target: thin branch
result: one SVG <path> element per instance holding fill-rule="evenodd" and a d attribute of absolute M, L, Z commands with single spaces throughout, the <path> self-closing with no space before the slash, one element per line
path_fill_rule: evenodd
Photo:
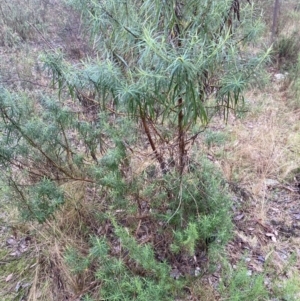
<path fill-rule="evenodd" d="M 65 133 L 64 129 L 61 123 L 59 121 L 60 128 L 61 126 L 61 131 L 62 131 L 66 146 L 65 145 L 65 149 L 67 154 L 67 160 L 70 170 L 73 171 L 73 167 L 71 163 L 72 159 L 71 152 L 72 154 L 72 151 L 69 146 L 68 140 Z"/>
<path fill-rule="evenodd" d="M 2 112 L 4 116 L 8 119 L 27 141 L 27 142 L 40 152 L 52 165 L 60 171 L 71 179 L 78 180 L 80 179 L 74 178 L 68 171 L 67 171 L 55 162 L 41 149 L 39 145 L 34 142 L 29 136 L 24 133 L 24 132 L 20 127 L 20 126 L 15 123 L 15 121 L 8 116 L 5 110 L 2 109 Z M 87 179 L 81 179 L 83 181 L 91 182 L 93 183 L 94 181 Z"/>
<path fill-rule="evenodd" d="M 158 152 L 151 135 L 150 129 L 149 129 L 146 118 L 143 112 L 141 110 L 141 118 L 143 126 L 149 142 L 154 153 L 156 158 L 158 161 L 160 165 L 162 173 L 165 174 L 167 173 L 166 165 L 163 158 Z"/>
<path fill-rule="evenodd" d="M 182 180 L 180 183 L 179 196 L 178 194 L 179 198 L 179 202 L 178 206 L 175 211 L 172 215 L 167 221 L 166 224 L 168 224 L 171 220 L 178 212 L 181 206 L 182 202 Z"/>

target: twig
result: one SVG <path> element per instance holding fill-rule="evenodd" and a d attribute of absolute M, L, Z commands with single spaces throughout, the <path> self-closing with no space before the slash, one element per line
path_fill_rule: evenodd
<path fill-rule="evenodd" d="M 168 224 L 171 220 L 178 212 L 181 206 L 182 202 L 182 181 L 180 184 L 179 196 L 178 194 L 179 198 L 179 203 L 177 208 L 171 217 L 167 220 L 166 224 Z"/>
<path fill-rule="evenodd" d="M 33 24 L 27 21 L 27 23 L 35 29 L 40 35 L 45 42 L 50 48 L 50 49 L 55 50 L 55 49 L 46 39 L 39 29 Z"/>

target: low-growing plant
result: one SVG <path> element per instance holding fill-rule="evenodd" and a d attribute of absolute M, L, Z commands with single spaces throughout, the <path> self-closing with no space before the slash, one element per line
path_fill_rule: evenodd
<path fill-rule="evenodd" d="M 238 266 L 234 269 L 226 267 L 223 272 L 222 281 L 220 285 L 220 291 L 223 298 L 230 301 L 248 301 L 246 300 L 261 301 L 268 300 L 269 293 L 264 284 L 264 274 L 255 274 L 249 270 L 240 262 Z"/>
<path fill-rule="evenodd" d="M 284 70 L 288 70 L 292 67 L 297 63 L 298 56 L 300 49 L 300 37 L 298 31 L 296 31 L 292 33 L 291 34 L 278 37 L 278 38 L 274 44 L 273 47 L 274 56 L 277 62 L 279 68 Z"/>
<path fill-rule="evenodd" d="M 295 301 L 299 300 L 300 296 L 300 290 L 299 285 L 300 277 L 298 272 L 293 272 L 293 274 L 288 278 L 284 280 L 280 279 L 282 280 L 275 281 L 274 285 L 272 286 L 273 290 L 273 293 L 277 298 L 281 298 L 281 300 L 291 301 Z"/>
<path fill-rule="evenodd" d="M 209 148 L 213 147 L 215 145 L 219 146 L 223 144 L 226 140 L 226 133 L 219 131 L 213 131 L 207 130 L 205 133 L 205 142 Z"/>
<path fill-rule="evenodd" d="M 70 185 L 85 183 L 84 187 L 95 190 L 94 197 L 90 196 L 88 205 L 96 208 L 98 202 L 102 202 L 102 210 L 93 212 L 88 219 L 80 222 L 79 226 L 82 238 L 91 248 L 88 254 L 73 246 L 65 250 L 65 258 L 71 272 L 80 277 L 88 271 L 94 281 L 100 281 L 102 289 L 101 293 L 108 297 L 117 293 L 127 298 L 140 300 L 154 294 L 160 300 L 170 300 L 181 291 L 187 271 L 178 272 L 175 283 L 170 273 L 173 257 L 192 258 L 202 251 L 206 250 L 211 240 L 225 243 L 231 235 L 230 200 L 225 183 L 216 167 L 204 157 L 196 157 L 190 160 L 187 172 L 181 176 L 176 170 L 170 170 L 167 174 L 159 173 L 150 178 L 147 173 L 134 174 L 132 167 L 133 161 L 126 148 L 127 144 L 137 143 L 135 138 L 139 131 L 130 120 L 122 122 L 123 116 L 117 117 L 114 128 L 111 126 L 112 118 L 107 114 L 99 114 L 98 128 L 102 130 L 93 129 L 95 122 L 87 123 L 84 118 L 92 116 L 74 114 L 70 107 L 47 97 L 41 98 L 38 102 L 2 89 L 0 112 L 3 121 L 0 156 L 11 198 L 18 206 L 24 219 L 55 223 L 55 213 L 72 203 L 79 196 L 71 193 Z M 112 290 L 115 277 L 109 274 L 112 267 L 105 268 L 101 263 L 106 261 L 100 256 L 102 251 L 108 264 L 121 265 L 124 273 L 120 280 L 120 291 Z M 103 228 L 106 223 L 111 234 L 102 233 L 106 243 L 101 244 L 95 237 L 91 243 L 86 240 L 89 235 L 95 235 L 95 229 Z M 74 203 L 82 216 L 85 210 L 78 205 L 83 201 L 79 198 L 79 204 Z M 119 242 L 121 251 L 113 254 L 116 242 Z M 106 136 L 110 138 L 111 147 L 107 148 Z M 139 243 L 140 238 L 149 242 L 144 245 Z M 101 257 L 101 262 L 94 262 L 97 256 Z M 129 139 L 124 140 L 127 134 Z"/>

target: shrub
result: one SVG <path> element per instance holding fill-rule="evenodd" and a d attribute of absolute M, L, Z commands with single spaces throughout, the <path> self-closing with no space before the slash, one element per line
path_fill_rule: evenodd
<path fill-rule="evenodd" d="M 0 160 L 15 201 L 26 218 L 49 223 L 58 208 L 65 209 L 76 200 L 76 216 L 80 217 L 81 240 L 91 248 L 85 251 L 71 244 L 65 251 L 65 260 L 78 279 L 83 279 L 86 273 L 101 286 L 100 298 L 119 300 L 172 300 L 179 295 L 187 277 L 196 276 L 192 262 L 200 265 L 200 254 L 210 248 L 210 243 L 218 245 L 226 242 L 231 235 L 230 200 L 225 183 L 214 165 L 191 149 L 191 145 L 213 116 L 221 110 L 226 120 L 230 110 L 235 110 L 243 99 L 243 94 L 254 74 L 267 59 L 268 51 L 257 56 L 245 52 L 241 60 L 241 50 L 247 43 L 256 39 L 261 29 L 254 9 L 248 5 L 241 9 L 238 1 L 210 1 L 206 3 L 191 1 L 174 4 L 147 1 L 101 1 L 72 1 L 73 5 L 82 12 L 83 19 L 97 45 L 98 57 L 74 66 L 64 59 L 64 53 L 50 53 L 40 57 L 52 78 L 52 86 L 58 90 L 58 96 L 16 94 L 0 88 L 0 109 L 1 129 Z M 79 196 L 69 191 L 80 182 L 83 188 Z M 200 124 L 200 132 L 191 134 L 189 129 Z M 84 221 L 84 213 L 87 206 L 92 208 Z M 68 225 L 63 223 L 61 231 L 67 231 Z M 147 172 L 146 167 L 152 165 L 155 169 Z"/>

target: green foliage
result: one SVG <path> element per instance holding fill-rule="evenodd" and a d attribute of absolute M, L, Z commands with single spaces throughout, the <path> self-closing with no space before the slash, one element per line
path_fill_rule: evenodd
<path fill-rule="evenodd" d="M 40 57 L 52 78 L 52 87 L 57 89 L 58 96 L 37 95 L 33 97 L 12 93 L 5 89 L 0 88 L 0 159 L 14 201 L 18 203 L 22 216 L 42 223 L 49 219 L 62 204 L 70 205 L 78 196 L 70 194 L 70 185 L 85 183 L 82 204 L 96 209 L 101 202 L 101 211 L 92 212 L 86 222 L 91 232 L 90 249 L 84 253 L 74 248 L 67 249 L 65 259 L 71 271 L 79 278 L 87 271 L 101 287 L 100 295 L 103 300 L 175 300 L 183 290 L 186 274 L 176 281 L 170 274 L 174 253 L 191 258 L 199 251 L 208 250 L 213 239 L 217 246 L 227 241 L 231 234 L 230 198 L 224 181 L 214 165 L 206 159 L 195 157 L 188 152 L 189 136 L 194 139 L 220 109 L 227 119 L 229 110 L 235 110 L 243 100 L 243 93 L 268 56 L 268 51 L 255 56 L 242 50 L 250 42 L 255 40 L 261 31 L 255 9 L 248 5 L 237 11 L 232 8 L 232 1 L 199 1 L 189 0 L 184 3 L 153 1 L 74 1 L 67 1 L 81 11 L 83 20 L 94 43 L 97 56 L 75 66 L 66 61 L 63 53 L 49 53 Z M 140 155 L 144 148 L 148 153 L 148 143 L 160 168 L 157 173 L 144 171 L 141 166 L 149 157 Z M 164 255 L 161 259 L 157 245 L 158 235 L 165 245 Z M 199 124 L 199 131 L 192 134 L 189 129 Z M 140 235 L 147 236 L 147 243 L 141 243 Z M 208 144 L 215 143 L 221 138 L 208 139 Z M 147 233 L 140 233 L 142 226 L 147 227 Z M 100 239 L 96 229 L 103 229 Z M 85 209 L 78 206 L 79 215 Z"/>
<path fill-rule="evenodd" d="M 220 286 L 220 290 L 223 297 L 230 301 L 249 301 L 247 300 L 260 301 L 268 300 L 268 292 L 264 284 L 264 275 L 254 275 L 250 272 L 240 263 L 235 270 L 227 269 L 224 273 L 222 282 Z"/>
<path fill-rule="evenodd" d="M 71 272 L 75 274 L 79 274 L 83 272 L 88 268 L 90 264 L 89 257 L 83 255 L 79 253 L 76 249 L 72 248 L 70 248 L 66 250 L 65 255 L 65 260 L 68 265 Z"/>
<path fill-rule="evenodd" d="M 95 300 L 88 295 L 86 295 L 82 297 L 84 298 L 81 300 L 86 301 L 93 301 Z"/>
<path fill-rule="evenodd" d="M 121 227 L 115 224 L 115 233 L 120 240 L 121 248 L 128 253 L 129 258 L 123 257 L 114 257 L 109 254 L 108 242 L 104 238 L 92 237 L 90 251 L 88 255 L 83 257 L 74 249 L 67 250 L 65 257 L 66 261 L 74 273 L 78 273 L 82 272 L 91 266 L 91 262 L 96 267 L 95 274 L 96 279 L 101 281 L 101 286 L 100 297 L 106 300 L 148 300 L 153 297 L 156 300 L 173 300 L 182 287 L 183 283 L 179 281 L 176 281 L 169 276 L 170 270 L 167 264 L 158 262 L 154 257 L 153 250 L 149 245 L 139 246 L 135 240 Z M 131 264 L 135 263 L 136 274 L 128 265 L 130 260 L 132 260 Z M 88 296 L 85 297 L 89 300 Z"/>
<path fill-rule="evenodd" d="M 24 204 L 19 204 L 23 218 L 26 220 L 36 220 L 41 223 L 45 222 L 45 220 L 52 216 L 57 209 L 64 203 L 64 197 L 63 193 L 56 184 L 48 179 L 43 179 L 42 181 L 30 187 L 28 193 L 28 201 Z"/>
<path fill-rule="evenodd" d="M 177 228 L 174 232 L 174 240 L 170 247 L 171 251 L 175 253 L 184 252 L 192 256 L 199 246 L 209 246 L 214 247 L 214 243 L 217 243 L 219 247 L 230 239 L 231 236 L 232 224 L 230 211 L 231 203 L 230 197 L 224 184 L 221 174 L 209 160 L 205 158 L 197 159 L 197 161 L 192 161 L 189 166 L 190 172 L 183 176 L 181 184 L 181 190 L 177 191 L 179 203 L 170 204 L 174 206 L 171 216 L 167 215 L 165 218 L 173 225 Z M 176 190 L 176 183 L 171 189 Z"/>
<path fill-rule="evenodd" d="M 121 110 L 142 121 L 147 138 L 151 141 L 151 134 L 146 123 L 160 124 L 159 135 L 165 138 L 166 129 L 175 125 L 176 131 L 170 135 L 179 139 L 177 151 L 179 158 L 177 169 L 182 173 L 184 166 L 183 160 L 187 129 L 199 121 L 205 126 L 220 108 L 227 120 L 229 110 L 235 110 L 243 100 L 243 93 L 255 75 L 258 76 L 260 67 L 267 59 L 269 51 L 256 56 L 249 53 L 241 53 L 241 49 L 247 44 L 256 40 L 262 31 L 257 11 L 249 5 L 233 10 L 232 1 L 210 1 L 198 2 L 190 0 L 183 4 L 176 1 L 172 4 L 149 1 L 141 2 L 136 0 L 99 3 L 92 1 L 83 2 L 75 0 L 65 1 L 81 12 L 84 21 L 99 51 L 97 61 L 86 63 L 80 70 L 73 68 L 66 68 L 52 56 L 44 58 L 45 64 L 51 70 L 60 90 L 67 85 L 71 93 L 78 87 L 93 87 L 99 96 L 98 100 L 103 107 L 112 101 Z M 150 144 L 163 171 L 166 164 L 166 157 L 157 153 L 155 144 Z M 206 106 L 207 99 L 215 99 L 212 105 Z M 228 20 L 233 27 L 226 25 Z"/>
<path fill-rule="evenodd" d="M 170 267 L 165 263 L 160 263 L 155 259 L 153 250 L 150 245 L 141 246 L 137 244 L 136 240 L 122 227 L 120 227 L 114 223 L 115 225 L 115 232 L 120 241 L 121 245 L 128 254 L 129 258 L 137 264 L 136 269 L 140 275 L 134 276 L 130 270 L 125 266 L 121 259 L 112 259 L 106 260 L 107 265 L 103 270 L 102 266 L 96 276 L 105 278 L 104 286 L 101 291 L 103 298 L 112 298 L 112 300 L 135 300 L 146 300 L 153 297 L 156 300 L 172 300 L 173 298 L 181 287 L 179 280 L 176 284 L 170 276 Z M 108 276 L 109 271 L 114 273 L 109 278 Z M 118 282 L 117 289 L 115 282 L 116 278 Z M 116 293 L 116 298 L 111 295 Z"/>
<path fill-rule="evenodd" d="M 274 55 L 278 62 L 280 68 L 284 70 L 288 70 L 296 64 L 298 59 L 298 55 L 300 50 L 300 37 L 298 31 L 296 31 L 288 35 L 280 36 L 276 42 L 274 43 L 273 48 Z"/>
<path fill-rule="evenodd" d="M 161 280 L 165 280 L 169 278 L 169 266 L 165 263 L 158 263 L 154 256 L 153 248 L 149 245 L 142 246 L 138 245 L 135 239 L 122 227 L 117 226 L 114 222 L 116 235 L 120 238 L 122 246 L 129 252 L 129 256 L 139 265 L 147 271 L 152 275 L 157 277 Z"/>
<path fill-rule="evenodd" d="M 177 231 L 174 233 L 175 239 L 175 243 L 174 243 L 170 246 L 171 250 L 175 253 L 179 253 L 179 251 L 186 250 L 190 256 L 193 256 L 195 253 L 197 241 L 199 240 L 199 235 L 197 229 L 197 225 L 194 223 L 189 223 L 187 227 L 183 232 Z"/>
<path fill-rule="evenodd" d="M 225 143 L 226 141 L 226 133 L 218 131 L 213 131 L 207 130 L 205 133 L 205 143 L 207 144 L 208 148 L 210 148 L 215 145 L 219 146 Z"/>
<path fill-rule="evenodd" d="M 128 106 L 130 113 L 138 113 L 141 108 L 153 116 L 153 103 L 162 104 L 164 108 L 175 107 L 179 96 L 184 94 L 186 99 L 183 105 L 185 109 L 184 122 L 196 121 L 198 117 L 205 123 L 207 118 L 203 102 L 205 95 L 206 82 L 214 77 L 222 79 L 222 84 L 218 88 L 218 99 L 228 98 L 236 103 L 240 93 L 245 87 L 252 68 L 260 63 L 261 59 L 253 58 L 246 62 L 238 61 L 238 49 L 235 45 L 238 39 L 243 37 L 243 31 L 238 31 L 231 36 L 227 30 L 221 33 L 216 41 L 215 36 L 219 32 L 231 4 L 228 0 L 221 4 L 199 3 L 192 1 L 175 9 L 171 6 L 157 4 L 151 6 L 149 1 L 141 5 L 133 1 L 124 3 L 120 1 L 116 4 L 97 4 L 93 2 L 83 5 L 73 0 L 74 5 L 80 8 L 86 20 L 92 28 L 99 26 L 101 30 L 93 33 L 99 42 L 99 48 L 107 60 L 98 64 L 98 74 L 93 73 L 93 81 L 101 91 L 105 88 L 109 90 Z M 250 24 L 246 18 L 239 24 L 242 29 L 245 21 L 248 32 L 244 33 L 247 38 L 257 36 L 257 32 L 251 36 L 249 32 L 252 28 L 257 30 L 257 24 Z M 166 35 L 170 30 L 178 33 L 178 38 L 168 41 Z M 172 109 L 164 110 L 164 116 L 172 114 Z M 249 17 L 250 7 L 244 17 Z M 122 54 L 118 53 L 117 49 L 122 49 Z M 89 17 L 92 12 L 95 18 Z"/>
<path fill-rule="evenodd" d="M 270 275 L 272 275 L 272 281 L 270 285 L 272 297 L 279 299 L 277 300 L 295 301 L 299 299 L 300 293 L 299 284 L 300 276 L 298 270 L 294 268 L 297 264 L 297 252 L 290 253 L 283 266 L 278 270 L 278 265 L 273 265 L 271 257 L 266 263 L 265 270 L 266 277 L 268 277 L 267 281 L 270 282 Z"/>
<path fill-rule="evenodd" d="M 269 300 L 272 298 L 279 300 L 295 301 L 299 299 L 300 290 L 299 289 L 299 275 L 297 272 L 291 273 L 287 279 L 271 279 L 274 281 L 270 284 L 271 288 L 271 292 L 265 285 L 265 280 L 270 281 L 269 273 L 255 274 L 250 269 L 249 271 L 241 261 L 234 270 L 231 268 L 229 263 L 225 260 L 223 267 L 222 281 L 219 288 L 222 298 L 226 298 L 226 300 L 235 301 L 252 300 L 260 301 Z"/>
<path fill-rule="evenodd" d="M 298 272 L 294 272 L 289 278 L 284 280 L 276 281 L 273 286 L 273 292 L 274 296 L 281 298 L 281 300 L 291 301 L 295 301 L 299 300 L 300 294 L 300 290 L 299 285 L 300 277 Z"/>

